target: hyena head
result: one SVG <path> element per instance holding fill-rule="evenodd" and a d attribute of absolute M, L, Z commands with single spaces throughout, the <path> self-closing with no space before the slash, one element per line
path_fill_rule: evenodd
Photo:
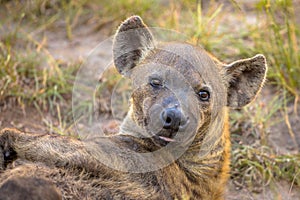
<path fill-rule="evenodd" d="M 139 16 L 132 16 L 123 22 L 116 33 L 113 48 L 114 62 L 117 69 L 122 75 L 131 78 L 133 83 L 132 104 L 128 116 L 133 123 L 145 130 L 144 136 L 152 139 L 158 145 L 165 145 L 171 142 L 179 142 L 183 144 L 190 143 L 195 140 L 195 136 L 200 141 L 209 132 L 219 132 L 218 137 L 222 134 L 222 130 L 224 123 L 224 115 L 226 112 L 226 107 L 241 107 L 252 101 L 260 89 L 264 81 L 266 73 L 266 62 L 263 55 L 257 55 L 251 58 L 237 61 L 227 65 L 220 62 L 211 56 L 203 49 L 186 43 L 166 43 L 160 44 L 155 41 L 152 34 Z"/>

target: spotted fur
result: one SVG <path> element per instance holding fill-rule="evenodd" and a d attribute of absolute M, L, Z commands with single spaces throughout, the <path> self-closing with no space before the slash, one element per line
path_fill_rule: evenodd
<path fill-rule="evenodd" d="M 219 200 L 224 198 L 224 192 L 229 174 L 230 152 L 230 137 L 228 121 L 228 107 L 240 107 L 244 106 L 253 100 L 263 84 L 267 68 L 265 59 L 263 55 L 258 55 L 252 58 L 237 61 L 230 64 L 224 64 L 213 58 L 204 49 L 185 43 L 159 43 L 155 41 L 153 35 L 143 22 L 139 16 L 132 16 L 122 23 L 117 32 L 113 46 L 114 62 L 119 72 L 133 81 L 133 90 L 130 109 L 121 127 L 121 133 L 98 139 L 93 145 L 70 137 L 39 134 L 26 133 L 13 129 L 5 129 L 0 132 L 0 166 L 3 170 L 0 174 L 0 185 L 5 185 L 9 179 L 16 176 L 21 177 L 34 177 L 38 179 L 52 181 L 60 191 L 64 199 L 186 199 Z M 138 153 L 153 152 L 169 144 L 151 131 L 156 128 L 152 121 L 155 112 L 152 108 L 158 105 L 162 107 L 174 106 L 178 107 L 194 126 L 192 135 L 186 135 L 166 130 L 161 130 L 157 133 L 167 137 L 173 137 L 173 134 L 179 134 L 181 144 L 188 144 L 185 152 L 171 163 L 163 168 L 153 171 L 137 173 L 124 172 L 112 169 L 103 164 L 97 155 L 101 155 L 105 158 L 115 158 L 119 156 L 125 158 L 123 163 L 116 163 L 125 168 L 134 162 L 128 153 L 107 147 L 108 142 L 113 143 L 121 149 L 129 149 Z M 210 98 L 207 102 L 199 99 L 199 91 L 204 89 L 210 92 Z M 11 163 L 16 157 L 30 162 L 9 168 Z M 159 88 L 153 88 L 149 82 L 153 77 L 160 80 L 163 86 Z M 28 178 L 28 187 L 33 183 Z M 130 30 L 130 35 L 123 35 Z M 13 193 L 22 192 L 17 190 Z"/>

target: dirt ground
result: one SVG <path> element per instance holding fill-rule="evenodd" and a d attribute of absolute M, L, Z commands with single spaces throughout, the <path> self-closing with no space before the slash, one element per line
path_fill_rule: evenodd
<path fill-rule="evenodd" d="M 74 29 L 72 42 L 66 38 L 65 30 L 56 29 L 55 32 L 49 31 L 43 33 L 47 40 L 47 48 L 54 58 L 70 62 L 81 60 L 87 57 L 90 51 L 98 44 L 106 38 L 104 33 L 95 31 L 95 28 L 93 24 L 88 24 Z M 29 132 L 46 133 L 50 131 L 48 126 L 45 124 L 53 124 L 54 126 L 59 124 L 58 118 L 46 112 L 40 112 L 34 107 L 27 107 L 23 109 L 20 107 L 16 107 L 14 103 L 10 103 L 0 107 L 0 129 L 6 127 L 14 127 Z M 232 181 L 230 181 L 226 197 L 229 200 L 250 200 L 254 199 L 269 200 L 277 199 L 294 200 L 300 199 L 300 189 L 285 182 L 274 183 L 273 186 L 269 186 L 262 188 L 262 192 L 256 193 L 250 191 L 245 187 L 241 188 L 236 186 Z M 273 148 L 279 153 L 293 152 L 297 151 L 297 148 L 293 142 L 287 128 L 287 127 L 283 120 L 282 122 L 276 124 L 270 128 L 268 138 Z M 293 112 L 293 105 L 291 105 L 290 116 L 291 125 L 300 147 L 300 119 Z M 263 91 L 258 100 L 267 101 L 271 98 L 274 93 L 269 87 L 263 88 Z M 117 124 L 116 122 L 105 119 L 103 119 L 103 125 L 110 129 L 114 129 Z M 38 38 L 41 36 L 39 32 L 34 37 Z M 299 106 L 298 112 L 300 115 L 300 104 Z"/>

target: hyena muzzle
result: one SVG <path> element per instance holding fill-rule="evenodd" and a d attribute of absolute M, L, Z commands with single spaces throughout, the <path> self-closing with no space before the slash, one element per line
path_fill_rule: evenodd
<path fill-rule="evenodd" d="M 187 43 L 174 42 L 158 43 L 150 30 L 138 16 L 132 16 L 121 24 L 114 38 L 113 48 L 114 64 L 119 73 L 132 80 L 133 90 L 131 97 L 131 105 L 118 134 L 99 137 L 92 141 L 83 141 L 64 136 L 25 133 L 14 129 L 3 129 L 0 134 L 0 166 L 3 170 L 0 174 L 0 184 L 4 185 L 11 177 L 34 177 L 54 183 L 61 193 L 64 199 L 204 199 L 215 200 L 224 198 L 224 190 L 229 173 L 230 151 L 230 136 L 228 128 L 228 107 L 235 108 L 243 107 L 252 101 L 260 90 L 264 82 L 267 69 L 266 61 L 263 55 L 257 55 L 251 58 L 236 61 L 230 64 L 225 64 L 210 55 L 203 49 Z M 16 158 L 27 160 L 25 164 L 9 167 Z M 17 189 L 10 194 L 22 191 Z M 28 186 L 32 183 L 28 181 Z"/>

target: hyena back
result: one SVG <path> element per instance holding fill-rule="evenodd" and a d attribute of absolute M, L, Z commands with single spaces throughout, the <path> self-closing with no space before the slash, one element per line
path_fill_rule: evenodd
<path fill-rule="evenodd" d="M 121 24 L 115 36 L 113 47 L 114 63 L 116 68 L 122 75 L 131 79 L 133 84 L 130 109 L 121 126 L 120 133 L 113 136 L 97 138 L 97 145 L 90 145 L 83 141 L 61 136 L 29 134 L 12 129 L 3 129 L 0 134 L 0 166 L 4 170 L 0 175 L 1 186 L 12 176 L 31 176 L 52 181 L 61 191 L 64 199 L 206 199 L 218 200 L 224 198 L 224 190 L 229 174 L 230 152 L 230 137 L 228 123 L 228 107 L 237 108 L 243 107 L 252 101 L 259 91 L 264 81 L 267 69 L 264 55 L 257 55 L 251 58 L 236 61 L 230 64 L 224 64 L 211 56 L 201 48 L 185 43 L 157 43 L 151 32 L 138 16 L 132 16 Z M 8 164 L 18 157 L 32 162 L 10 169 L 5 169 Z M 153 159 L 144 158 L 147 153 L 155 156 L 160 149 L 165 149 Z M 103 160 L 113 161 L 113 169 L 105 164 Z"/>

